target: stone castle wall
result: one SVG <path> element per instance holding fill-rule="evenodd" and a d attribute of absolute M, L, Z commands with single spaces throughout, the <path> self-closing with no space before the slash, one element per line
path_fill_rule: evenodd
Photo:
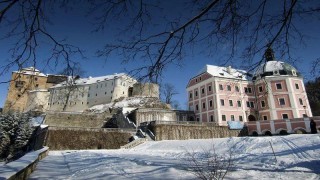
<path fill-rule="evenodd" d="M 171 124 L 170 125 L 166 124 L 156 124 L 151 127 L 156 137 L 156 141 L 167 140 L 177 140 L 198 139 L 223 138 L 228 137 L 233 137 L 246 136 L 247 132 L 246 131 L 236 130 L 229 130 L 228 127 L 218 126 L 193 125 L 189 125 Z"/>
<path fill-rule="evenodd" d="M 52 112 L 51 114 L 50 112 L 46 115 L 44 124 L 51 126 L 58 127 L 73 127 L 94 128 L 102 128 L 106 120 L 112 116 L 110 113 L 91 114 L 81 113 L 78 114 L 74 113 Z"/>
<path fill-rule="evenodd" d="M 159 98 L 160 93 L 159 92 L 159 85 L 154 83 L 137 83 L 133 85 L 133 89 L 132 96 L 142 96 L 151 97 L 155 97 Z"/>
<path fill-rule="evenodd" d="M 90 128 L 68 128 L 54 127 L 56 128 L 49 127 L 49 129 L 45 145 L 49 147 L 51 151 L 52 150 L 60 150 L 83 149 L 118 149 L 122 146 L 128 143 L 129 138 L 132 136 L 133 132 L 121 130 L 96 129 Z"/>

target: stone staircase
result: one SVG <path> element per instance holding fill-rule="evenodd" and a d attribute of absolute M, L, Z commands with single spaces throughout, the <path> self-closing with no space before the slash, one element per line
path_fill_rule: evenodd
<path fill-rule="evenodd" d="M 122 149 L 130 149 L 139 145 L 147 141 L 147 139 L 145 138 L 139 138 L 125 145 L 120 147 Z"/>

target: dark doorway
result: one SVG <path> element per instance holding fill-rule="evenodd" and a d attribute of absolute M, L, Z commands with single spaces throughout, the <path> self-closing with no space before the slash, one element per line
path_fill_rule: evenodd
<path fill-rule="evenodd" d="M 133 87 L 129 87 L 128 92 L 128 97 L 132 97 L 133 93 Z"/>
<path fill-rule="evenodd" d="M 249 121 L 256 121 L 256 120 L 255 116 L 251 115 L 249 115 L 248 118 Z"/>

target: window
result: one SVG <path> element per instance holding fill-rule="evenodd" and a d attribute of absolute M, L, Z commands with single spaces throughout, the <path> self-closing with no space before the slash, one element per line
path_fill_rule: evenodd
<path fill-rule="evenodd" d="M 241 107 L 241 101 L 237 101 L 238 108 L 239 107 Z"/>
<path fill-rule="evenodd" d="M 226 121 L 226 115 L 222 115 L 222 121 Z"/>
<path fill-rule="evenodd" d="M 83 102 L 82 103 L 83 105 Z"/>
<path fill-rule="evenodd" d="M 209 107 L 212 107 L 213 103 L 211 99 L 209 102 Z"/>
<path fill-rule="evenodd" d="M 196 81 L 197 82 L 198 82 L 197 78 Z"/>
<path fill-rule="evenodd" d="M 190 99 L 192 99 L 192 93 L 190 93 L 189 96 Z"/>
<path fill-rule="evenodd" d="M 199 123 L 199 117 L 198 117 L 196 119 Z"/>
<path fill-rule="evenodd" d="M 89 102 L 86 103 L 89 104 Z"/>
<path fill-rule="evenodd" d="M 205 101 L 202 105 L 203 109 L 205 109 Z"/>
<path fill-rule="evenodd" d="M 197 98 L 198 94 L 198 91 L 195 91 L 195 95 Z"/>
<path fill-rule="evenodd" d="M 105 92 L 105 96 L 107 93 L 108 92 Z"/>
<path fill-rule="evenodd" d="M 254 102 L 251 101 L 250 103 L 250 107 L 253 108 L 254 108 Z"/>
<path fill-rule="evenodd" d="M 221 106 L 224 106 L 224 100 L 222 99 L 220 99 Z"/>
<path fill-rule="evenodd" d="M 279 100 L 279 105 L 285 105 L 285 100 L 286 99 L 282 98 L 277 99 Z"/>
<path fill-rule="evenodd" d="M 211 85 L 208 86 L 208 91 L 211 91 L 212 89 Z"/>
<path fill-rule="evenodd" d="M 35 81 L 39 80 L 37 79 L 39 78 L 35 77 Z"/>
<path fill-rule="evenodd" d="M 38 88 L 39 86 L 39 84 L 36 84 L 35 87 Z"/>
<path fill-rule="evenodd" d="M 244 88 L 245 92 L 246 93 L 252 93 L 252 89 L 250 87 L 246 87 Z"/>
<path fill-rule="evenodd" d="M 239 87 L 237 86 L 235 86 L 235 89 L 238 93 L 239 91 Z"/>
<path fill-rule="evenodd" d="M 219 89 L 222 90 L 223 90 L 223 87 L 220 83 L 219 85 Z"/>
<path fill-rule="evenodd" d="M 229 85 L 227 85 L 227 90 L 230 91 L 231 91 L 231 86 Z"/>
<path fill-rule="evenodd" d="M 303 105 L 303 101 L 300 97 L 299 100 L 300 105 Z"/>
<path fill-rule="evenodd" d="M 97 96 L 97 93 L 94 95 Z"/>
<path fill-rule="evenodd" d="M 231 115 L 231 121 L 235 121 L 234 115 Z"/>
<path fill-rule="evenodd" d="M 261 107 L 264 108 L 265 106 L 265 101 L 262 100 L 261 103 Z"/>
<path fill-rule="evenodd" d="M 297 89 L 299 89 L 299 84 L 295 83 L 296 90 Z"/>
<path fill-rule="evenodd" d="M 259 91 L 260 92 L 264 91 L 263 90 L 262 86 L 260 86 L 258 87 Z"/>
<path fill-rule="evenodd" d="M 210 122 L 214 122 L 214 118 L 212 114 L 210 117 Z"/>
<path fill-rule="evenodd" d="M 196 111 L 200 110 L 199 109 L 197 104 L 196 107 Z"/>
<path fill-rule="evenodd" d="M 239 117 L 239 121 L 243 121 L 243 117 L 240 115 Z"/>
<path fill-rule="evenodd" d="M 282 114 L 282 118 L 284 119 L 288 119 L 288 114 Z"/>
<path fill-rule="evenodd" d="M 201 81 L 202 79 L 200 76 L 199 80 Z"/>
<path fill-rule="evenodd" d="M 263 120 L 268 120 L 267 116 L 263 116 Z"/>
<path fill-rule="evenodd" d="M 19 99 L 21 96 L 20 94 L 17 95 Z"/>
<path fill-rule="evenodd" d="M 24 81 L 16 81 L 15 83 L 15 87 L 18 88 L 23 87 L 24 83 Z"/>
<path fill-rule="evenodd" d="M 90 97 L 90 94 L 88 94 L 88 97 Z"/>
<path fill-rule="evenodd" d="M 233 101 L 231 100 L 229 100 L 229 105 L 232 106 L 233 106 Z"/>
<path fill-rule="evenodd" d="M 249 102 L 248 100 L 247 103 L 246 101 L 247 107 L 252 108 L 254 108 L 254 102 L 252 101 Z"/>
<path fill-rule="evenodd" d="M 276 83 L 276 89 L 279 89 L 277 90 L 282 89 L 282 84 L 280 83 Z"/>
<path fill-rule="evenodd" d="M 201 90 L 202 95 L 203 94 L 205 93 L 205 89 L 203 87 Z"/>

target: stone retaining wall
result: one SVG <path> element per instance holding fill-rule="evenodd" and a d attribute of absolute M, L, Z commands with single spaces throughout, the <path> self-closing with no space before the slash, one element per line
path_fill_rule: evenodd
<path fill-rule="evenodd" d="M 87 128 L 90 127 L 95 128 L 99 128 L 103 127 L 104 124 L 107 119 L 112 117 L 113 116 L 109 113 L 102 113 L 98 114 L 90 113 L 77 113 L 79 114 L 72 113 L 52 112 L 50 112 L 46 115 L 44 124 L 51 126 L 64 127 L 83 127 Z"/>
<path fill-rule="evenodd" d="M 118 149 L 122 146 L 128 143 L 129 139 L 135 131 L 115 130 L 102 129 L 98 128 L 69 128 L 53 127 L 49 127 L 48 135 L 46 142 L 46 146 L 49 146 L 51 150 L 59 150 L 82 149 Z"/>
<path fill-rule="evenodd" d="M 229 130 L 228 127 L 215 126 L 195 125 L 189 125 L 173 124 L 167 125 L 169 124 L 156 124 L 151 127 L 151 128 L 153 132 L 154 132 L 156 137 L 156 141 L 165 140 L 177 140 L 198 139 L 220 138 L 229 137 L 247 136 L 247 132 L 243 130 Z"/>

